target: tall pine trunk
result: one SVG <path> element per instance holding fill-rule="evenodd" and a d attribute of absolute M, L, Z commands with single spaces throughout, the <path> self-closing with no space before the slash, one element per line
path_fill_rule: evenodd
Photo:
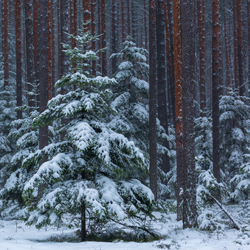
<path fill-rule="evenodd" d="M 152 191 L 155 196 L 155 200 L 157 200 L 157 180 L 158 182 L 157 173 L 157 141 L 156 126 L 157 104 L 157 87 L 156 83 L 157 77 L 157 55 L 156 32 L 156 20 L 157 0 L 149 0 L 149 139 L 150 161 L 150 187 Z"/>
<path fill-rule="evenodd" d="M 165 43 L 164 28 L 165 30 L 164 21 L 164 0 L 157 0 L 157 56 L 157 72 L 158 94 L 158 118 L 162 127 L 164 128 L 166 134 L 168 134 L 168 126 L 167 105 L 166 82 L 165 61 Z M 160 155 L 160 164 L 159 166 L 166 175 L 170 170 L 170 162 L 169 157 L 167 153 Z M 168 140 L 164 137 L 162 144 L 165 148 L 169 149 L 169 145 Z"/>
<path fill-rule="evenodd" d="M 21 1 L 19 0 L 15 0 L 15 28 L 16 48 L 16 85 L 17 103 L 17 107 L 21 107 L 22 105 L 22 51 L 22 39 L 21 20 Z M 19 110 L 17 112 L 17 119 L 21 119 L 22 117 L 22 112 L 23 111 Z"/>
<path fill-rule="evenodd" d="M 107 62 L 106 47 L 106 11 L 105 0 L 101 0 L 101 31 L 102 37 L 101 35 L 102 44 L 102 48 L 105 49 L 103 53 L 102 54 L 102 76 L 106 76 L 107 74 Z"/>
<path fill-rule="evenodd" d="M 112 52 L 110 53 L 116 53 L 117 51 L 117 17 L 117 11 L 116 0 L 112 0 L 112 8 L 111 25 L 111 50 Z M 112 77 L 117 71 L 117 61 L 116 57 L 114 58 L 112 58 Z"/>
<path fill-rule="evenodd" d="M 52 52 L 53 43 L 52 36 L 52 30 L 53 24 L 52 26 L 53 20 L 53 13 L 52 0 L 48 0 L 48 100 L 51 100 L 53 95 L 52 77 L 53 74 L 52 69 L 53 60 L 52 55 L 53 57 Z"/>
<path fill-rule="evenodd" d="M 205 4 L 205 0 L 199 0 L 197 1 L 198 5 L 198 17 L 199 37 L 199 58 L 200 64 L 199 62 L 200 68 L 200 73 L 199 71 L 200 77 L 200 108 L 201 116 L 203 117 L 205 114 L 205 101 L 206 103 L 205 96 L 205 79 L 206 63 L 205 59 L 206 53 L 206 44 L 205 17 L 205 8 L 206 8 Z"/>
<path fill-rule="evenodd" d="M 181 196 L 181 191 L 183 190 L 184 172 L 184 168 L 183 163 L 184 165 L 183 152 L 183 133 L 182 110 L 182 77 L 181 54 L 181 31 L 180 8 L 180 0 L 174 0 L 173 10 L 174 28 L 174 66 L 175 88 L 175 112 L 176 142 L 176 149 L 177 171 L 177 219 L 178 221 L 183 219 L 183 210 L 181 205 L 182 201 Z"/>
<path fill-rule="evenodd" d="M 220 182 L 220 155 L 219 148 L 220 144 L 219 135 L 219 90 L 220 86 L 221 68 L 220 35 L 220 4 L 219 0 L 213 0 L 212 4 L 213 24 L 213 28 L 212 51 L 212 107 L 213 129 L 213 169 L 214 175 L 218 182 Z M 220 199 L 220 192 L 218 191 L 216 195 L 216 199 Z"/>
<path fill-rule="evenodd" d="M 9 84 L 9 57 L 8 59 L 9 55 L 8 36 L 9 29 L 8 22 L 8 12 L 9 0 L 4 0 L 3 7 L 3 43 L 4 61 L 4 86 L 8 86 Z"/>
<path fill-rule="evenodd" d="M 42 55 L 39 59 L 39 84 L 40 82 L 39 89 L 39 100 L 40 98 L 39 109 L 40 113 L 42 113 L 47 108 L 48 96 L 48 0 L 40 0 L 39 3 L 39 45 L 40 55 Z M 48 126 L 44 126 L 39 128 L 39 149 L 43 149 L 44 147 L 48 145 Z"/>
<path fill-rule="evenodd" d="M 235 90 L 238 95 L 239 93 L 239 70 L 238 65 L 239 67 L 238 60 L 238 32 L 237 27 L 238 29 L 237 11 L 237 1 L 239 0 L 233 0 L 233 19 L 234 27 L 233 25 L 234 31 L 234 74 Z"/>
<path fill-rule="evenodd" d="M 181 31 L 182 41 L 181 45 L 182 55 L 182 92 L 183 124 L 183 158 L 185 163 L 184 174 L 183 197 L 183 228 L 190 228 L 197 227 L 197 219 L 196 196 L 196 185 L 195 162 L 194 117 L 195 119 L 194 100 L 194 93 L 195 89 L 194 76 L 194 66 L 195 62 L 194 51 L 195 42 L 194 38 L 195 26 L 193 17 L 194 15 L 194 7 L 193 0 L 181 0 Z"/>
<path fill-rule="evenodd" d="M 244 96 L 245 90 L 244 81 L 243 70 L 244 72 L 243 63 L 243 37 L 242 18 L 242 0 L 237 0 L 237 31 L 238 38 L 237 36 L 238 44 L 238 64 L 239 82 L 239 92 L 240 96 Z"/>
<path fill-rule="evenodd" d="M 27 88 L 30 93 L 33 89 L 31 83 L 34 84 L 34 62 L 33 43 L 33 38 L 32 19 L 32 9 L 33 1 L 29 0 L 25 0 L 25 20 L 26 40 L 26 50 L 27 70 L 27 80 L 28 84 Z M 35 96 L 33 95 L 28 95 L 28 103 L 29 107 L 34 107 L 35 105 L 34 100 Z"/>
<path fill-rule="evenodd" d="M 91 32 L 94 37 L 95 35 L 95 23 L 96 25 L 95 20 L 95 12 L 96 0 L 92 0 L 91 5 Z M 96 63 L 95 59 L 92 63 L 92 73 L 95 77 L 96 75 Z M 92 41 L 92 45 L 91 46 L 93 51 L 95 51 L 96 47 L 96 41 Z"/>

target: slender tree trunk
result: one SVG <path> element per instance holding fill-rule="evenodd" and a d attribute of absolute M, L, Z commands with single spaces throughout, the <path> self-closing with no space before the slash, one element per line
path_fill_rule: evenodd
<path fill-rule="evenodd" d="M 68 0 L 61 0 L 60 5 L 60 24 L 61 32 L 60 30 L 61 43 L 62 43 L 67 44 L 68 42 L 68 37 L 67 33 L 69 32 L 68 28 L 69 12 L 68 4 Z M 61 60 L 61 76 L 63 76 L 67 74 L 68 72 L 68 56 L 63 52 L 63 48 L 62 44 L 60 46 Z"/>
<path fill-rule="evenodd" d="M 84 22 L 85 24 L 88 23 L 85 27 L 85 32 L 90 31 L 90 23 L 89 23 L 91 19 L 91 17 L 90 13 L 91 7 L 90 0 L 83 0 L 83 4 L 84 16 Z"/>
<path fill-rule="evenodd" d="M 229 90 L 232 86 L 231 85 L 231 80 L 230 63 L 230 56 L 229 39 L 229 33 L 227 23 L 227 18 L 226 20 L 227 14 L 227 9 L 225 0 L 223 0 L 224 10 L 224 30 L 225 44 L 226 62 L 226 92 L 227 94 Z"/>
<path fill-rule="evenodd" d="M 168 134 L 168 127 L 167 104 L 166 84 L 165 59 L 165 45 L 164 28 L 165 30 L 164 23 L 164 0 L 157 0 L 157 25 L 156 23 L 157 29 L 157 71 L 158 93 L 158 117 L 160 121 L 160 123 L 164 129 L 166 134 Z M 168 173 L 170 170 L 170 162 L 169 157 L 167 153 L 166 153 L 160 156 L 160 167 L 164 173 Z M 169 149 L 169 144 L 167 139 L 163 139 L 163 146 Z"/>
<path fill-rule="evenodd" d="M 221 63 L 220 40 L 220 5 L 219 0 L 213 0 L 212 4 L 213 16 L 213 29 L 212 52 L 212 107 L 213 129 L 213 169 L 214 175 L 218 182 L 220 182 L 220 156 L 219 147 L 220 143 L 219 138 L 219 93 L 220 83 Z M 216 199 L 220 200 L 220 191 L 216 195 Z"/>
<path fill-rule="evenodd" d="M 48 0 L 40 0 L 39 3 L 39 41 L 39 46 L 40 54 L 42 55 L 39 59 L 39 81 L 40 79 L 39 92 L 40 99 L 39 110 L 41 114 L 46 108 L 48 100 Z M 43 149 L 44 147 L 48 145 L 48 126 L 44 126 L 39 128 L 39 149 Z"/>
<path fill-rule="evenodd" d="M 87 240 L 86 233 L 86 207 L 84 202 L 83 201 L 81 208 L 81 242 L 85 242 Z"/>
<path fill-rule="evenodd" d="M 101 36 L 102 42 L 102 47 L 103 49 L 106 48 L 106 9 L 105 4 L 105 0 L 101 0 L 101 30 L 102 38 Z M 107 75 L 107 62 L 106 49 L 105 49 L 103 53 L 102 54 L 102 75 L 105 76 Z"/>
<path fill-rule="evenodd" d="M 117 51 L 117 11 L 116 0 L 112 0 L 112 10 L 111 27 L 111 35 L 112 53 L 116 53 Z M 117 71 L 117 61 L 116 57 L 112 59 L 112 77 Z"/>
<path fill-rule="evenodd" d="M 22 39 L 21 20 L 21 1 L 19 0 L 15 0 L 15 27 L 16 47 L 16 83 L 17 103 L 17 107 L 21 107 L 22 105 L 22 51 Z M 22 112 L 23 111 L 19 110 L 17 112 L 17 119 L 21 119 L 22 117 Z"/>
<path fill-rule="evenodd" d="M 121 0 L 121 17 L 122 33 L 122 43 L 125 42 L 126 38 L 126 32 L 125 27 L 126 29 L 125 22 L 125 0 Z"/>
<path fill-rule="evenodd" d="M 185 164 L 184 172 L 183 201 L 183 228 L 190 228 L 197 227 L 196 191 L 195 161 L 195 156 L 194 125 L 194 119 L 195 115 L 193 101 L 194 103 L 194 92 L 195 88 L 194 77 L 194 67 L 195 61 L 193 56 L 195 43 L 194 36 L 195 29 L 195 25 L 193 22 L 194 11 L 194 7 L 193 0 L 181 0 L 181 24 L 182 22 L 181 30 L 182 40 L 181 44 L 182 56 L 182 96 L 183 118 L 183 157 Z"/>
<path fill-rule="evenodd" d="M 237 22 L 238 24 L 237 15 L 237 1 L 239 0 L 233 0 L 233 8 L 234 32 L 234 74 L 235 86 L 235 90 L 238 96 L 239 92 L 239 72 L 238 65 L 239 67 L 238 60 L 238 37 L 237 33 L 238 33 L 237 29 L 238 27 Z"/>
<path fill-rule="evenodd" d="M 91 32 L 94 37 L 95 35 L 95 11 L 96 1 L 94 0 L 92 0 L 91 5 Z M 96 75 L 96 61 L 93 61 L 92 64 L 92 73 L 95 77 Z M 96 47 L 96 41 L 92 41 L 92 50 L 95 51 Z"/>
<path fill-rule="evenodd" d="M 48 0 L 48 100 L 52 99 L 53 94 L 52 77 L 52 48 L 53 44 L 52 35 L 52 31 L 53 15 L 52 0 Z"/>
<path fill-rule="evenodd" d="M 31 92 L 33 89 L 31 83 L 34 84 L 34 62 L 33 43 L 33 38 L 32 19 L 32 7 L 33 1 L 29 0 L 25 0 L 25 20 L 26 40 L 26 50 L 27 70 L 27 77 L 28 87 L 27 85 L 28 92 Z M 34 107 L 35 105 L 34 100 L 35 96 L 29 94 L 28 97 L 28 103 L 29 107 Z"/>
<path fill-rule="evenodd" d="M 60 0 L 57 0 L 57 20 L 58 24 L 57 26 L 58 40 L 57 38 L 58 50 L 57 56 L 58 62 L 58 79 L 61 79 L 62 75 L 62 64 L 61 45 L 62 47 L 61 42 L 62 42 L 61 37 L 61 4 Z"/>
<path fill-rule="evenodd" d="M 136 27 L 137 29 L 136 24 L 136 17 L 137 19 L 136 14 L 135 2 L 133 1 L 131 2 L 131 6 L 132 22 L 132 37 L 135 43 L 136 41 Z"/>
<path fill-rule="evenodd" d="M 148 36 L 147 21 L 147 2 L 148 1 L 144 0 L 144 24 L 145 40 L 145 48 L 148 49 Z"/>
<path fill-rule="evenodd" d="M 175 90 L 174 69 L 174 51 L 173 30 L 173 20 L 172 1 L 170 0 L 165 0 L 165 4 L 166 12 L 165 10 L 166 30 L 166 41 L 167 51 L 166 49 L 167 57 L 167 73 L 168 93 L 169 113 L 169 117 L 171 118 L 172 124 L 175 124 Z"/>
<path fill-rule="evenodd" d="M 130 16 L 130 0 L 127 0 L 127 25 L 128 33 L 127 31 L 129 37 L 130 35 L 131 37 L 131 31 Z"/>
<path fill-rule="evenodd" d="M 8 86 L 9 84 L 9 65 L 8 60 L 9 62 L 8 53 L 9 55 L 8 37 L 9 28 L 8 23 L 8 12 L 9 0 L 4 0 L 3 5 L 3 11 L 4 9 L 3 18 L 3 40 L 4 64 L 4 86 Z"/>
<path fill-rule="evenodd" d="M 181 54 L 181 31 L 180 8 L 180 0 L 174 0 L 173 10 L 174 26 L 174 65 L 175 87 L 175 115 L 176 119 L 175 123 L 176 131 L 176 149 L 177 171 L 177 220 L 182 220 L 183 216 L 183 210 L 181 204 L 181 192 L 183 189 L 183 183 L 184 179 L 183 172 L 184 174 L 183 149 L 183 133 L 182 110 L 182 77 Z"/>
<path fill-rule="evenodd" d="M 243 37 L 242 18 L 242 0 L 237 0 L 237 31 L 238 38 L 237 36 L 238 44 L 238 63 L 239 81 L 239 92 L 240 96 L 244 96 L 245 92 L 244 80 L 243 71 L 244 71 L 243 64 Z"/>
<path fill-rule="evenodd" d="M 157 200 L 157 180 L 158 182 L 157 173 L 157 142 L 156 126 L 157 104 L 157 85 L 155 84 L 157 79 L 157 55 L 156 32 L 156 20 L 157 0 L 149 0 L 149 136 L 150 158 L 150 187 L 152 191 L 155 196 L 155 200 Z"/>
<path fill-rule="evenodd" d="M 200 68 L 200 108 L 201 116 L 203 117 L 205 114 L 205 102 L 206 104 L 205 95 L 205 79 L 206 63 L 205 59 L 206 53 L 206 44 L 205 15 L 205 8 L 206 8 L 205 4 L 205 0 L 198 0 L 198 17 L 199 37 L 199 46 L 200 64 L 199 62 Z"/>

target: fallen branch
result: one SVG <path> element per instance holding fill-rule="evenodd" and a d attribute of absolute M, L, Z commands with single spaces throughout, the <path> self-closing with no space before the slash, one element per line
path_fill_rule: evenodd
<path fill-rule="evenodd" d="M 239 230 L 240 230 L 240 226 L 238 224 L 233 218 L 227 211 L 224 207 L 216 198 L 209 194 L 209 195 L 222 210 L 228 217 L 233 224 L 236 229 Z"/>

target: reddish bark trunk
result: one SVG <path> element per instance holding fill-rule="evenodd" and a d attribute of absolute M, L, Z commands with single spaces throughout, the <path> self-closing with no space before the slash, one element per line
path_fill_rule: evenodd
<path fill-rule="evenodd" d="M 94 37 L 95 35 L 95 9 L 96 1 L 94 0 L 92 0 L 91 7 L 91 32 Z M 92 64 L 92 73 L 95 77 L 96 75 L 96 61 L 93 61 Z M 96 43 L 94 40 L 92 43 L 92 50 L 95 51 L 96 47 Z"/>
<path fill-rule="evenodd" d="M 183 216 L 182 214 L 181 199 L 180 193 L 183 188 L 183 173 L 184 169 L 183 164 L 184 164 L 183 159 L 183 134 L 182 111 L 182 78 L 181 55 L 181 31 L 180 8 L 180 0 L 174 0 L 173 10 L 174 30 L 174 66 L 175 88 L 175 113 L 176 121 L 175 119 L 176 135 L 176 148 L 177 170 L 177 220 L 182 220 Z"/>
<path fill-rule="evenodd" d="M 125 22 L 125 0 L 121 0 L 121 16 L 122 14 L 121 18 L 122 32 L 122 43 L 125 42 L 126 38 Z"/>
<path fill-rule="evenodd" d="M 116 53 L 117 51 L 117 11 L 116 0 L 112 0 L 112 10 L 111 27 L 111 42 L 112 48 L 111 46 L 112 52 L 110 53 Z M 112 76 L 116 73 L 117 69 L 117 61 L 116 57 L 112 59 Z"/>
<path fill-rule="evenodd" d="M 206 50 L 206 41 L 205 22 L 205 8 L 206 8 L 205 4 L 205 0 L 198 0 L 198 17 L 199 37 L 199 48 L 200 64 L 199 62 L 200 68 L 200 73 L 199 71 L 200 77 L 200 108 L 201 116 L 204 117 L 205 113 L 205 76 L 206 64 L 205 60 Z"/>
<path fill-rule="evenodd" d="M 147 21 L 147 9 L 146 0 L 144 0 L 144 25 L 145 39 L 145 48 L 148 49 L 148 36 Z"/>
<path fill-rule="evenodd" d="M 16 49 L 16 83 L 17 103 L 17 107 L 21 107 L 22 105 L 22 52 L 21 54 L 22 48 L 22 39 L 21 20 L 21 1 L 19 0 L 15 0 L 15 29 Z M 17 112 L 17 119 L 21 119 L 22 117 L 22 112 L 23 111 L 19 110 Z"/>
<path fill-rule="evenodd" d="M 130 35 L 131 37 L 131 28 L 130 24 L 131 26 L 130 21 L 130 0 L 127 0 L 127 26 L 128 32 L 127 32 L 129 37 Z"/>

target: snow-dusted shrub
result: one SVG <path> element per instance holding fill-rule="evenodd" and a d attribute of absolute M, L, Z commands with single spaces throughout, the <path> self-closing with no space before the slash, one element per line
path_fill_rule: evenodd
<path fill-rule="evenodd" d="M 108 101 L 112 96 L 112 91 L 107 87 L 118 84 L 116 80 L 105 77 L 90 75 L 90 62 L 99 59 L 94 51 L 86 51 L 86 45 L 96 38 L 88 32 L 77 36 L 69 35 L 76 40 L 80 47 L 72 49 L 65 44 L 65 50 L 71 61 L 76 67 L 72 69 L 72 73 L 65 76 L 55 84 L 59 88 L 75 86 L 75 90 L 60 94 L 50 100 L 47 109 L 33 120 L 33 126 L 37 127 L 55 123 L 61 125 L 53 128 L 55 134 L 63 134 L 60 141 L 52 143 L 40 150 L 34 152 L 24 159 L 23 168 L 35 170 L 34 174 L 25 184 L 23 195 L 26 204 L 30 212 L 27 223 L 40 227 L 48 224 L 53 225 L 66 225 L 70 227 L 75 226 L 83 228 L 94 220 L 105 222 L 109 220 L 119 221 L 136 215 L 140 218 L 141 214 L 150 216 L 154 197 L 150 189 L 141 182 L 147 174 L 148 168 L 144 155 L 134 142 L 128 139 L 122 134 L 114 130 L 109 117 L 110 113 L 117 114 L 115 107 L 109 105 Z M 45 162 L 36 170 L 35 168 L 42 158 Z"/>

